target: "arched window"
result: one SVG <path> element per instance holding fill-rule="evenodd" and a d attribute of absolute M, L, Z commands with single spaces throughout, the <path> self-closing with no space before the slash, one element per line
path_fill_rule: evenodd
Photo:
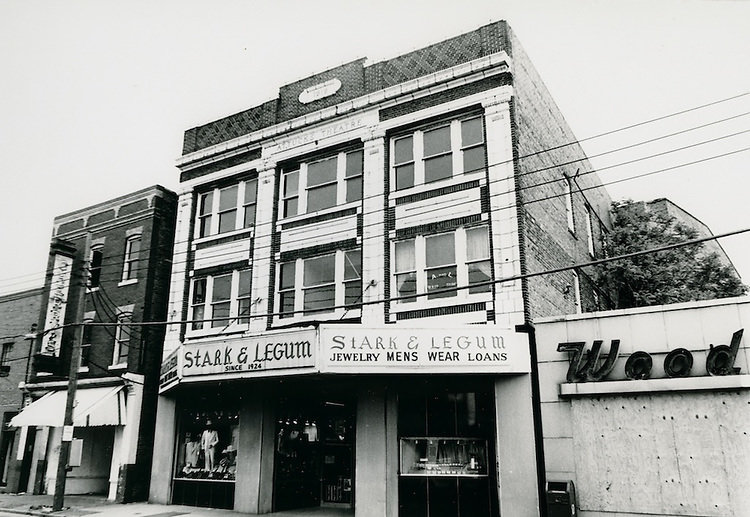
<path fill-rule="evenodd" d="M 133 235 L 128 238 L 126 242 L 122 281 L 137 280 L 138 263 L 141 246 L 141 235 Z"/>

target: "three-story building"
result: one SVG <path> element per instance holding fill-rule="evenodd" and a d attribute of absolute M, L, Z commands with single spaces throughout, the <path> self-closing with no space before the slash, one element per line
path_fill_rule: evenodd
<path fill-rule="evenodd" d="M 10 424 L 18 428 L 20 448 L 15 459 L 19 475 L 14 491 L 51 494 L 55 491 L 61 440 L 71 441 L 65 494 L 100 493 L 119 501 L 143 500 L 147 497 L 156 409 L 156 401 L 169 287 L 177 197 L 174 193 L 160 186 L 153 186 L 55 218 L 46 279 L 30 376 L 21 386 L 32 401 Z M 71 371 L 76 371 L 75 402 L 73 414 L 73 434 L 66 436 L 64 418 Z"/>
<path fill-rule="evenodd" d="M 378 64 L 357 60 L 283 86 L 277 98 L 234 115 L 186 131 L 180 169 L 179 203 L 155 443 L 151 501 L 235 509 L 246 514 L 328 506 L 353 509 L 355 515 L 537 515 L 544 474 L 532 325 L 535 317 L 583 311 L 608 302 L 581 271 L 536 274 L 590 260 L 600 253 L 610 200 L 578 143 L 507 23 L 499 22 Z"/>

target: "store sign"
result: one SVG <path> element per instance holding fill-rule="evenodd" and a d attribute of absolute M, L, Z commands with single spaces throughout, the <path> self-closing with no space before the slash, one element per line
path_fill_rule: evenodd
<path fill-rule="evenodd" d="M 53 357 L 59 357 L 62 337 L 62 328 L 58 328 L 64 324 L 69 289 L 70 285 L 73 261 L 72 257 L 56 253 L 55 257 L 49 295 L 45 325 L 40 354 Z"/>
<path fill-rule="evenodd" d="M 160 371 L 160 381 L 159 383 L 160 387 L 164 387 L 170 384 L 179 377 L 179 349 L 172 352 L 162 363 Z"/>
<path fill-rule="evenodd" d="M 603 358 L 601 352 L 602 340 L 594 340 L 589 351 L 585 342 L 566 342 L 558 344 L 557 351 L 570 353 L 570 362 L 566 377 L 567 383 L 604 381 L 616 367 L 620 343 L 619 338 L 610 341 L 609 352 Z M 705 368 L 707 373 L 712 376 L 725 376 L 739 373 L 739 369 L 734 365 L 743 335 L 745 329 L 740 329 L 732 334 L 730 345 L 711 345 L 707 352 Z M 693 352 L 683 348 L 676 348 L 665 355 L 663 366 L 665 375 L 672 378 L 689 376 L 693 365 Z M 624 366 L 625 377 L 635 380 L 651 378 L 653 366 L 653 358 L 648 352 L 636 351 L 628 356 Z"/>
<path fill-rule="evenodd" d="M 408 372 L 437 373 L 524 373 L 530 371 L 528 335 L 490 325 L 481 325 L 446 328 L 418 328 L 390 326 L 375 328 L 345 325 L 321 326 L 321 370 L 331 372 L 395 373 Z"/>
<path fill-rule="evenodd" d="M 242 372 L 255 372 L 268 370 L 315 367 L 316 330 L 305 330 L 303 331 L 267 334 L 217 342 L 196 344 L 185 344 L 182 348 L 182 376 L 189 376 L 213 374 L 224 374 Z"/>

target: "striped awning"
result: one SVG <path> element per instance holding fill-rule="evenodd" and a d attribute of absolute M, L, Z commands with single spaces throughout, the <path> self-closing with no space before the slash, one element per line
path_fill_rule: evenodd
<path fill-rule="evenodd" d="M 75 427 L 112 426 L 125 425 L 126 419 L 126 395 L 123 386 L 110 387 L 80 388 L 76 390 L 76 400 L 73 414 Z M 67 389 L 48 393 L 25 408 L 18 415 L 11 419 L 10 425 L 15 427 L 36 426 L 62 427 L 64 423 L 64 418 L 67 395 Z"/>

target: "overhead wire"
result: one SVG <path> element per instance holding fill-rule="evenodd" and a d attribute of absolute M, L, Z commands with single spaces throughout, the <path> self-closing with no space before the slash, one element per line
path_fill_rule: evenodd
<path fill-rule="evenodd" d="M 596 174 L 626 165 L 630 165 L 653 158 L 693 148 L 750 132 L 750 129 L 722 136 L 638 158 L 588 171 L 576 175 L 576 179 L 587 175 Z M 615 180 L 607 181 L 587 187 L 579 187 L 580 192 L 595 189 L 681 168 L 747 151 L 750 147 L 746 147 L 669 167 L 660 169 Z M 553 178 L 542 182 L 519 186 L 513 190 L 492 193 L 490 197 L 500 196 L 556 183 L 565 178 Z M 524 200 L 520 205 L 516 203 L 495 208 L 495 210 L 505 210 L 566 196 L 565 192 L 540 198 Z M 588 159 L 584 158 L 529 171 L 524 174 L 529 174 L 573 164 Z M 116 260 L 119 265 L 119 259 L 111 256 L 102 259 L 102 268 Z M 448 208 L 475 203 L 473 199 L 452 204 Z M 333 237 L 341 231 L 331 231 L 333 232 L 319 234 L 320 237 Z M 172 265 L 187 263 L 187 256 L 185 261 L 172 261 Z M 140 266 L 134 269 L 139 271 L 146 270 L 149 266 Z M 175 252 L 173 258 L 180 254 L 187 255 L 189 250 L 181 253 Z M 211 258 L 221 258 L 221 254 L 214 254 Z M 504 181 L 505 179 L 489 180 L 490 184 L 496 181 Z M 498 164 L 491 164 L 486 167 L 491 168 Z M 264 246 L 254 248 L 262 251 Z M 609 154 L 617 150 L 599 154 Z M 141 252 L 150 251 L 147 247 Z M 270 250 L 270 245 L 264 247 Z M 256 225 L 256 229 L 263 225 Z M 174 243 L 179 244 L 182 240 Z M 116 273 L 109 273 L 110 276 Z"/>
<path fill-rule="evenodd" d="M 517 158 L 520 160 L 583 142 L 629 129 L 642 126 L 647 124 L 733 100 L 750 94 L 750 91 L 730 97 L 684 110 L 672 113 L 612 130 L 582 139 L 531 153 Z M 616 152 L 677 135 L 744 116 L 749 113 L 740 113 L 729 117 L 686 129 L 619 148 L 603 152 L 599 154 L 590 156 L 583 155 L 580 159 L 523 172 L 516 175 L 516 178 L 546 170 L 565 166 L 583 161 L 587 161 L 592 158 Z M 746 131 L 739 132 L 668 151 L 663 152 L 629 161 L 585 172 L 581 175 L 594 174 L 617 167 L 631 164 L 658 156 L 691 148 L 696 146 L 745 133 Z M 610 182 L 601 183 L 601 187 L 626 181 L 681 167 L 705 161 L 704 159 L 645 174 L 638 175 L 631 178 L 625 178 Z M 563 178 L 556 178 L 546 182 L 521 186 L 513 190 L 526 190 L 559 181 Z M 510 159 L 501 162 L 485 165 L 488 169 L 514 161 Z M 707 159 L 713 159 L 737 153 L 725 153 Z M 561 194 L 557 196 L 548 196 L 541 200 L 546 200 L 565 196 Z M 505 195 L 514 191 L 499 192 L 492 195 Z M 499 207 L 499 209 L 506 209 L 516 207 L 515 203 L 513 206 Z M 186 261 L 174 261 L 173 265 L 187 262 Z M 749 149 L 745 148 L 735 151 L 740 153 Z M 536 200 L 528 200 L 523 204 L 530 204 Z M 504 181 L 502 180 L 490 180 L 490 184 L 494 181 Z M 0 279 L 0 286 L 5 281 Z M 175 245 L 183 243 L 175 241 Z M 119 257 L 111 259 L 119 261 Z M 142 249 L 141 253 L 149 250 Z"/>

